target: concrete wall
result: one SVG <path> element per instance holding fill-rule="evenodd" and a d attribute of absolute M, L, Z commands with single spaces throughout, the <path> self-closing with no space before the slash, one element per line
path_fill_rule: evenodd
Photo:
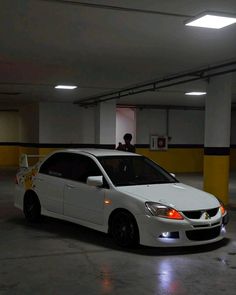
<path fill-rule="evenodd" d="M 138 110 L 136 119 L 137 123 L 136 135 L 137 139 L 137 144 L 149 144 L 150 135 L 154 134 L 159 135 L 167 135 L 168 130 L 169 128 L 170 144 L 204 144 L 204 111 L 196 110 L 170 110 L 168 115 L 166 110 L 150 109 L 144 109 L 142 110 Z M 169 118 L 167 123 L 167 117 Z"/>
<path fill-rule="evenodd" d="M 116 102 L 114 101 L 107 101 L 109 102 L 104 102 L 99 104 L 96 106 L 95 115 L 95 143 L 98 144 L 114 144 L 116 139 Z"/>
<path fill-rule="evenodd" d="M 136 113 L 136 143 L 139 144 L 149 144 L 150 140 L 150 135 L 162 135 L 166 134 L 167 131 L 166 126 L 166 111 L 164 110 L 150 109 L 144 109 L 142 110 L 138 109 Z"/>
<path fill-rule="evenodd" d="M 0 112 L 0 142 L 46 143 L 76 143 L 91 144 L 95 143 L 95 107 L 84 108 L 68 103 L 40 103 L 27 105 L 21 108 L 19 112 Z M 135 110 L 118 108 L 116 115 L 117 128 L 116 133 L 117 142 L 122 141 L 124 133 L 129 132 L 133 134 L 133 143 L 142 144 L 149 144 L 149 139 L 151 134 L 156 134 L 163 135 L 167 133 L 167 114 L 166 110 L 149 109 L 138 110 L 135 116 Z M 204 140 L 204 111 L 186 110 L 169 110 L 169 135 L 171 138 L 170 144 L 203 144 Z M 236 144 L 236 112 L 232 111 L 232 118 L 231 144 Z"/>
<path fill-rule="evenodd" d="M 26 105 L 20 108 L 20 124 L 19 141 L 22 143 L 38 143 L 39 141 L 39 105 L 35 103 L 36 104 L 32 104 Z"/>
<path fill-rule="evenodd" d="M 196 110 L 171 110 L 169 113 L 169 135 L 171 138 L 170 144 L 204 144 L 204 111 Z"/>
<path fill-rule="evenodd" d="M 13 111 L 0 111 L 0 142 L 18 142 L 19 140 L 19 112 Z"/>
<path fill-rule="evenodd" d="M 39 154 L 45 154 L 59 147 L 55 144 L 96 144 L 95 137 L 97 130 L 96 122 L 98 109 L 95 107 L 84 108 L 68 103 L 42 103 L 38 104 L 32 104 L 21 107 L 19 112 L 0 112 L 0 166 L 17 165 L 19 153 Z M 148 145 L 138 147 L 137 152 L 145 155 L 157 161 L 169 171 L 178 172 L 202 171 L 204 134 L 204 111 L 192 110 L 170 110 L 168 114 L 169 120 L 167 125 L 167 111 L 155 109 L 136 110 L 136 144 Z M 110 122 L 119 122 L 117 125 L 117 141 L 122 140 L 123 134 L 130 131 L 134 136 L 133 141 L 135 144 L 135 115 L 133 110 L 117 109 L 117 119 L 113 112 L 109 113 Z M 162 135 L 167 133 L 167 129 L 169 129 L 169 135 L 171 139 L 169 143 L 170 147 L 167 152 L 149 151 L 149 135 L 156 134 Z M 231 130 L 231 145 L 236 145 L 236 111 L 232 111 Z M 231 148 L 231 168 L 236 169 L 236 148 Z M 116 143 L 105 131 L 105 140 L 107 137 L 107 142 L 101 142 L 101 144 L 108 143 Z M 98 130 L 101 133 L 108 127 L 105 125 Z M 50 144 L 49 148 L 41 145 L 41 144 Z M 100 124 L 106 123 L 102 118 Z"/>
<path fill-rule="evenodd" d="M 80 141 L 77 143 L 88 144 L 93 144 L 95 141 L 95 107 L 90 107 L 86 108 L 75 106 L 78 108 L 79 108 L 81 128 L 80 133 Z"/>
<path fill-rule="evenodd" d="M 137 143 L 140 144 L 149 145 L 150 139 L 150 135 L 154 134 L 159 135 L 169 135 L 169 147 L 167 151 L 150 151 L 149 146 L 145 147 L 138 147 L 137 152 L 146 156 L 157 162 L 166 169 L 173 172 L 199 172 L 203 170 L 203 147 L 198 148 L 198 144 L 203 145 L 204 141 L 204 111 L 196 110 L 174 110 L 145 109 L 137 111 Z"/>
<path fill-rule="evenodd" d="M 39 110 L 40 121 L 39 126 L 39 143 L 51 143 L 49 144 L 58 143 L 66 144 L 75 143 L 94 143 L 94 108 L 81 108 L 78 106 L 71 103 L 40 103 Z"/>

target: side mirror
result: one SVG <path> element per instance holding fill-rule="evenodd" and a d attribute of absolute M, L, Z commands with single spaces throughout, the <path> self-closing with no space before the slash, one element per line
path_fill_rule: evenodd
<path fill-rule="evenodd" d="M 87 185 L 92 186 L 99 187 L 103 185 L 103 176 L 89 176 L 87 179 Z"/>
<path fill-rule="evenodd" d="M 176 175 L 174 173 L 170 173 L 171 176 L 175 178 L 176 178 Z"/>

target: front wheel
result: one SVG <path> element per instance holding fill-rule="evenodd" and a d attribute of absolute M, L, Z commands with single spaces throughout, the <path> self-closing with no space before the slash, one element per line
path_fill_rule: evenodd
<path fill-rule="evenodd" d="M 122 211 L 115 214 L 112 219 L 111 226 L 111 233 L 115 242 L 119 245 L 123 247 L 131 247 L 136 246 L 139 242 L 139 233 L 137 224 L 135 219 L 130 213 L 125 211 Z"/>
<path fill-rule="evenodd" d="M 24 199 L 24 214 L 27 221 L 32 222 L 36 222 L 40 221 L 41 217 L 41 208 L 40 203 L 38 198 L 35 194 L 31 193 L 28 194 L 27 193 Z"/>

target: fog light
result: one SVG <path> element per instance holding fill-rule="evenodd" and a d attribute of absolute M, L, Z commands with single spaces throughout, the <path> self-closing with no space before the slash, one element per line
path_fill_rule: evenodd
<path fill-rule="evenodd" d="M 224 234 L 226 233 L 226 229 L 224 225 L 222 225 L 221 229 L 221 233 Z"/>
<path fill-rule="evenodd" d="M 179 237 L 179 232 L 163 232 L 159 237 L 159 238 L 172 239 L 178 239 Z"/>
<path fill-rule="evenodd" d="M 168 232 L 163 232 L 161 236 L 164 238 L 168 238 L 170 235 L 170 233 Z"/>

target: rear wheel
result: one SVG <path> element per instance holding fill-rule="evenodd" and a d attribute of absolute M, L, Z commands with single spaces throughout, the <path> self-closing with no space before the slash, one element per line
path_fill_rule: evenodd
<path fill-rule="evenodd" d="M 24 214 L 27 221 L 32 222 L 36 222 L 40 221 L 41 217 L 41 206 L 38 198 L 36 194 L 32 193 L 27 193 L 24 199 Z"/>
<path fill-rule="evenodd" d="M 135 219 L 129 212 L 125 211 L 120 211 L 114 215 L 111 221 L 111 229 L 110 231 L 112 235 L 115 242 L 119 245 L 123 247 L 131 247 L 136 246 L 139 242 L 139 233 L 137 224 Z"/>

